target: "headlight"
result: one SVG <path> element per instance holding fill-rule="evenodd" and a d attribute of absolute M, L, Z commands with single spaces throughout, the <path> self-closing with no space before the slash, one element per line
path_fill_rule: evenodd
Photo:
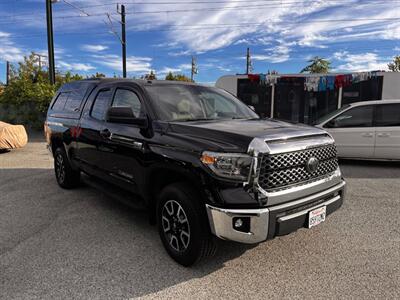
<path fill-rule="evenodd" d="M 235 153 L 220 153 L 204 151 L 200 159 L 202 163 L 211 169 L 218 176 L 230 179 L 245 181 L 247 181 L 249 177 L 252 165 L 253 159 L 251 156 L 245 154 Z"/>

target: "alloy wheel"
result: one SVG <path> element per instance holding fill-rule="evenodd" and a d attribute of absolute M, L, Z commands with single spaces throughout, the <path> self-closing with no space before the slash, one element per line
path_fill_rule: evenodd
<path fill-rule="evenodd" d="M 56 158 L 56 174 L 59 181 L 59 182 L 63 183 L 65 179 L 66 174 L 65 171 L 64 159 L 62 155 L 60 154 L 58 154 Z"/>
<path fill-rule="evenodd" d="M 175 250 L 179 252 L 183 252 L 187 249 L 190 242 L 190 225 L 188 219 L 184 210 L 178 202 L 174 200 L 168 200 L 164 205 L 162 209 L 162 225 L 164 232 L 164 234 L 170 246 Z"/>

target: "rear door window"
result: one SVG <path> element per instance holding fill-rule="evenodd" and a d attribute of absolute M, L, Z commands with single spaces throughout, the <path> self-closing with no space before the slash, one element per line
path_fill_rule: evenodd
<path fill-rule="evenodd" d="M 61 92 L 58 96 L 54 103 L 52 107 L 52 110 L 59 111 L 63 111 L 66 103 L 68 99 L 70 93 L 68 92 Z"/>
<path fill-rule="evenodd" d="M 111 91 L 112 90 L 109 89 L 105 90 L 101 90 L 97 95 L 93 105 L 92 108 L 90 115 L 94 118 L 101 121 L 104 121 L 105 119 L 106 110 L 108 109 L 111 98 Z"/>
<path fill-rule="evenodd" d="M 74 90 L 69 93 L 69 96 L 65 105 L 64 110 L 70 112 L 75 112 L 79 111 L 80 106 L 84 96 L 84 92 L 83 94 L 82 91 L 76 90 Z"/>
<path fill-rule="evenodd" d="M 377 105 L 376 118 L 375 122 L 377 127 L 387 127 L 400 126 L 400 104 L 385 104 L 381 105 Z"/>
<path fill-rule="evenodd" d="M 64 113 L 66 115 L 71 116 L 75 115 L 79 113 L 82 107 L 82 103 L 86 98 L 87 95 L 92 91 L 96 84 L 95 82 L 87 81 L 81 82 L 77 81 L 64 84 L 59 90 L 59 94 L 57 98 L 52 105 L 51 110 Z"/>

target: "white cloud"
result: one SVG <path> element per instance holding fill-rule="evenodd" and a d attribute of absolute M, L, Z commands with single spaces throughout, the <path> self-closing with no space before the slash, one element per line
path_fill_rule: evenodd
<path fill-rule="evenodd" d="M 8 38 L 10 35 L 10 33 L 8 33 L 0 31 L 0 38 Z"/>
<path fill-rule="evenodd" d="M 264 61 L 274 63 L 279 63 L 284 62 L 290 59 L 291 46 L 293 46 L 291 44 L 285 45 L 281 44 L 274 47 L 269 48 L 265 49 L 266 53 L 261 53 L 251 54 L 251 59 L 254 61 Z M 245 57 L 237 57 L 240 59 L 245 59 Z"/>
<path fill-rule="evenodd" d="M 18 47 L 10 40 L 11 34 L 4 32 L 0 31 L 0 59 L 3 60 L 13 62 L 18 62 L 23 60 L 24 53 L 23 50 Z"/>
<path fill-rule="evenodd" d="M 92 70 L 96 68 L 90 64 L 82 63 L 70 63 L 62 61 L 58 61 L 57 63 L 56 61 L 57 67 L 68 70 L 74 71 L 78 71 L 87 72 Z"/>
<path fill-rule="evenodd" d="M 152 71 L 151 65 L 152 59 L 148 57 L 129 56 L 127 59 L 127 72 L 134 73 L 144 73 Z M 114 55 L 108 54 L 110 55 L 93 55 L 94 58 L 98 59 L 98 63 L 112 69 L 116 71 L 122 71 L 122 59 L 119 55 Z"/>
<path fill-rule="evenodd" d="M 345 72 L 343 71 L 356 72 L 365 71 L 382 70 L 386 70 L 388 69 L 387 65 L 389 61 L 385 59 L 380 58 L 377 53 L 369 52 L 366 53 L 352 54 L 346 51 L 341 51 L 343 52 L 338 52 L 334 53 L 333 57 L 340 62 L 338 66 L 334 68 L 334 71 L 338 71 Z"/>
<path fill-rule="evenodd" d="M 384 31 L 383 36 L 386 39 L 392 40 L 396 40 L 400 39 L 400 22 L 396 22 L 398 23 L 389 24 Z"/>
<path fill-rule="evenodd" d="M 400 40 L 400 22 L 395 20 L 383 20 L 387 18 L 399 18 L 398 12 L 391 1 L 336 0 L 326 1 L 319 0 L 315 1 L 306 0 L 290 1 L 286 3 L 254 2 L 227 2 L 217 4 L 201 3 L 194 5 L 172 4 L 170 0 L 158 0 L 167 4 L 147 4 L 127 5 L 128 12 L 127 21 L 129 33 L 138 30 L 159 30 L 164 38 L 157 44 L 148 46 L 170 49 L 168 55 L 176 57 L 190 55 L 223 48 L 233 44 L 240 45 L 269 45 L 265 52 L 259 51 L 253 55 L 253 60 L 277 63 L 289 60 L 294 48 L 325 48 L 340 42 L 351 43 L 362 41 Z M 86 9 L 93 17 L 64 18 L 66 16 L 79 15 L 79 12 L 72 10 L 62 10 L 62 5 L 56 6 L 58 10 L 54 20 L 55 32 L 67 30 L 71 32 L 86 30 L 93 31 L 104 28 L 105 12 L 108 8 L 100 4 L 110 4 L 109 0 L 75 0 L 74 4 L 78 6 L 99 5 Z M 152 69 L 152 62 L 131 55 L 128 65 L 131 72 L 147 72 Z M 117 71 L 121 71 L 121 61 L 118 56 L 108 55 L 98 63 Z M 14 57 L 12 52 L 22 51 L 14 45 L 9 45 L 6 52 L 0 39 L 0 56 L 7 52 L 9 57 Z M 38 18 L 31 22 L 18 22 L 18 26 L 41 27 L 45 26 L 42 19 Z M 90 46 L 85 51 L 97 52 L 106 50 L 103 45 L 83 45 Z M 150 11 L 171 11 L 167 13 L 140 13 Z M 10 38 L 6 34 L 0 31 L 0 38 Z M 173 10 L 187 10 L 180 13 L 174 13 Z M 115 21 L 114 28 L 119 29 L 119 24 Z M 316 19 L 325 21 L 311 22 Z M 110 35 L 109 39 L 116 38 Z M 377 64 L 381 63 L 378 57 Z M 151 35 L 151 31 L 145 33 Z"/>
<path fill-rule="evenodd" d="M 182 56 L 187 56 L 193 53 L 191 50 L 180 50 L 182 51 L 173 52 L 169 52 L 168 55 L 175 57 Z"/>
<path fill-rule="evenodd" d="M 178 68 L 165 67 L 157 71 L 156 72 L 157 76 L 161 76 L 162 77 L 166 75 L 171 72 L 172 73 L 180 73 L 182 70 L 179 68 Z"/>
<path fill-rule="evenodd" d="M 191 64 L 180 64 L 179 67 L 180 69 L 185 70 L 189 70 L 193 67 L 192 66 Z"/>
<path fill-rule="evenodd" d="M 81 49 L 85 51 L 92 52 L 101 52 L 108 49 L 109 48 L 108 46 L 100 45 L 90 45 L 86 44 L 88 45 L 82 45 Z"/>

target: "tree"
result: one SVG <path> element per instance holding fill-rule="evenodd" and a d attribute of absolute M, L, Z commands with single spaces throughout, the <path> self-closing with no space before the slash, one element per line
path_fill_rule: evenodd
<path fill-rule="evenodd" d="M 389 63 L 388 66 L 389 70 L 393 72 L 400 72 L 400 55 L 396 56 L 395 56 L 392 63 Z"/>
<path fill-rule="evenodd" d="M 327 73 L 331 70 L 330 69 L 331 62 L 327 60 L 317 56 L 316 56 L 307 62 L 311 63 L 303 69 L 302 68 L 301 73 Z"/>
<path fill-rule="evenodd" d="M 98 78 L 105 78 L 106 76 L 106 75 L 102 73 L 96 72 L 95 74 L 90 76 L 89 78 L 95 79 Z"/>
<path fill-rule="evenodd" d="M 143 76 L 142 75 L 142 79 L 149 80 L 157 80 L 156 75 L 152 69 L 150 73 Z"/>
<path fill-rule="evenodd" d="M 177 74 L 175 75 L 171 72 L 170 72 L 166 75 L 165 80 L 177 81 L 192 82 L 192 80 L 186 76 L 182 74 Z"/>
<path fill-rule="evenodd" d="M 175 79 L 175 77 L 171 71 L 166 75 L 165 80 L 174 81 Z"/>
<path fill-rule="evenodd" d="M 63 75 L 56 73 L 56 85 L 50 85 L 47 71 L 39 67 L 38 58 L 31 54 L 18 64 L 18 68 L 11 67 L 9 84 L 5 87 L 3 92 L 0 96 L 0 104 L 8 113 L 1 117 L 4 121 L 21 123 L 35 127 L 42 127 L 44 116 L 49 104 L 57 89 L 63 84 L 70 81 L 82 79 L 83 77 L 77 74 L 73 74 L 69 72 Z"/>

